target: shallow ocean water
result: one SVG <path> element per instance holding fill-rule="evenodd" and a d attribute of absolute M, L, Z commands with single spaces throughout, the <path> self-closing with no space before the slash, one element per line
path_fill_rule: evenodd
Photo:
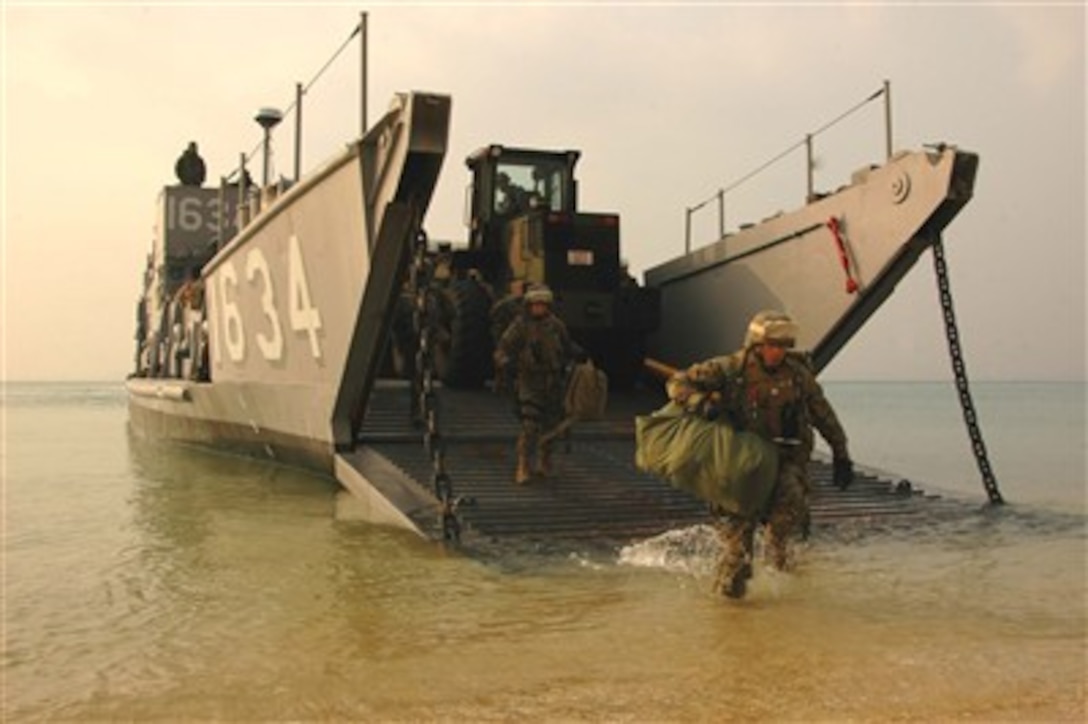
<path fill-rule="evenodd" d="M 1086 547 L 1084 385 L 982 384 L 974 391 L 992 461 L 1009 505 L 987 506 L 950 386 L 842 383 L 824 385 L 844 420 L 858 462 L 908 476 L 924 489 L 965 500 L 964 515 L 907 526 L 824 528 L 801 552 L 799 570 L 786 576 L 758 567 L 749 599 L 739 603 L 720 600 L 708 591 L 715 541 L 705 527 L 678 530 L 621 550 L 501 551 L 466 557 L 408 533 L 360 523 L 332 480 L 264 463 L 134 440 L 127 435 L 124 393 L 118 384 L 11 384 L 4 391 L 4 615 L 3 712 L 5 721 L 163 720 L 574 721 L 857 720 L 1082 721 L 1086 714 Z"/>

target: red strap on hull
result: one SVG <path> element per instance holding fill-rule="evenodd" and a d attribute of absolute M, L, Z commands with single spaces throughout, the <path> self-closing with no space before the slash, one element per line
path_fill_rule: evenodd
<path fill-rule="evenodd" d="M 850 267 L 850 262 L 844 241 L 842 237 L 839 222 L 835 216 L 828 219 L 827 225 L 836 243 L 840 261 L 846 276 L 845 289 L 848 294 L 853 294 L 857 292 L 859 288 L 857 281 L 853 277 Z"/>

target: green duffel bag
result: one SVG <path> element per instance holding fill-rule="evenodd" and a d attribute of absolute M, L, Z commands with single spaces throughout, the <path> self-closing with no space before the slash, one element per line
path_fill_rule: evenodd
<path fill-rule="evenodd" d="M 686 412 L 681 406 L 671 402 L 650 415 L 635 417 L 636 450 L 635 463 L 639 469 L 662 477 L 675 487 L 688 491 L 706 502 L 715 504 L 727 512 L 746 517 L 758 516 L 766 511 L 775 485 L 778 469 L 778 457 L 775 445 L 753 433 L 736 430 L 723 421 L 709 421 L 700 416 Z"/>

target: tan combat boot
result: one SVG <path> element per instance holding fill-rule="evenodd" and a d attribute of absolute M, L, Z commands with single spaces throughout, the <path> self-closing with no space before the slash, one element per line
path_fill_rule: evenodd
<path fill-rule="evenodd" d="M 550 476 L 552 471 L 551 460 L 551 451 L 549 447 L 542 446 L 537 449 L 535 473 L 542 477 Z"/>
<path fill-rule="evenodd" d="M 517 465 L 515 476 L 515 483 L 519 485 L 526 484 L 530 478 L 530 468 L 528 459 L 526 455 L 518 454 Z"/>
<path fill-rule="evenodd" d="M 516 451 L 517 455 L 517 463 L 515 475 L 515 484 L 522 485 L 528 482 L 530 478 L 530 469 L 528 452 L 529 446 L 529 442 L 524 434 L 518 436 Z"/>

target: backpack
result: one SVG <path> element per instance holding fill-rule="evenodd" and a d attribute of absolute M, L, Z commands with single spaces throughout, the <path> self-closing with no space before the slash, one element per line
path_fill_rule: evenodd
<path fill-rule="evenodd" d="M 604 371 L 596 368 L 591 360 L 573 366 L 568 382 L 564 403 L 567 418 L 579 421 L 587 421 L 600 420 L 604 418 L 608 394 L 608 378 Z"/>

